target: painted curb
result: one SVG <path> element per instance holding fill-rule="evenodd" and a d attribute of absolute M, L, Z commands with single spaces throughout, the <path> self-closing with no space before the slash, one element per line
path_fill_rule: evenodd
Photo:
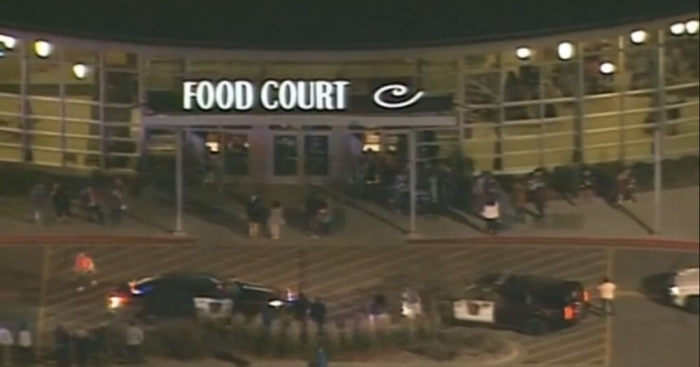
<path fill-rule="evenodd" d="M 166 236 L 108 236 L 86 235 L 78 235 L 76 236 L 12 236 L 0 237 L 0 245 L 72 245 L 77 244 L 94 245 L 103 244 L 101 245 L 116 244 L 187 244 L 197 242 L 194 238 L 188 237 Z"/>
<path fill-rule="evenodd" d="M 406 242 L 410 244 L 436 245 L 453 244 L 477 244 L 481 245 L 485 244 L 506 245 L 560 245 L 612 247 L 648 248 L 669 249 L 698 251 L 700 248 L 700 243 L 693 241 L 671 239 L 629 238 L 565 237 L 557 237 L 553 236 L 547 237 L 511 236 L 495 236 L 487 237 L 442 238 L 407 238 Z"/>

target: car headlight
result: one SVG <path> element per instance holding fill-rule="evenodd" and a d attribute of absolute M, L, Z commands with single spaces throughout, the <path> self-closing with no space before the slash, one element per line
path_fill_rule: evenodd
<path fill-rule="evenodd" d="M 675 296 L 679 295 L 679 288 L 675 286 L 669 288 L 670 293 Z"/>
<path fill-rule="evenodd" d="M 280 308 L 280 307 L 284 306 L 285 303 L 283 301 L 279 300 L 273 300 L 268 302 L 268 305 L 274 308 Z"/>
<path fill-rule="evenodd" d="M 109 301 L 108 305 L 109 309 L 115 309 L 121 307 L 123 303 L 123 299 L 121 297 L 113 296 L 109 298 Z"/>

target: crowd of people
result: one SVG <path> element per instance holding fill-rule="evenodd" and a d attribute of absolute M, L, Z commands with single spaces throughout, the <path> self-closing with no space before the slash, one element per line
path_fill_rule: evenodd
<path fill-rule="evenodd" d="M 259 238 L 266 233 L 271 239 L 276 240 L 280 239 L 282 227 L 287 224 L 285 217 L 284 209 L 279 201 L 274 200 L 270 208 L 266 205 L 261 194 L 256 193 L 250 196 L 246 204 L 246 209 L 248 224 L 248 234 L 250 238 Z M 317 238 L 322 235 L 326 235 L 330 234 L 334 223 L 333 210 L 329 199 L 316 192 L 307 196 L 305 203 L 305 212 L 307 229 L 313 238 Z"/>
<path fill-rule="evenodd" d="M 488 172 L 477 172 L 468 178 L 461 177 L 443 161 L 432 164 L 419 166 L 416 187 L 416 206 L 418 214 L 441 213 L 447 207 L 463 209 L 465 204 L 467 211 L 484 221 L 486 231 L 492 235 L 511 224 L 525 223 L 529 215 L 538 221 L 545 218 L 548 201 L 554 189 L 549 172 L 544 168 L 538 168 L 525 175 L 506 180 L 502 180 Z M 409 205 L 409 185 L 408 170 L 400 165 L 387 164 L 380 154 L 370 153 L 366 154 L 359 163 L 354 182 L 362 187 L 358 191 L 362 198 L 374 201 L 389 207 L 407 212 Z M 635 202 L 636 181 L 630 169 L 626 168 L 619 171 L 613 188 L 604 188 L 597 174 L 589 167 L 583 166 L 579 171 L 575 192 L 562 194 L 576 196 L 584 203 L 589 203 L 597 194 L 610 203 Z M 533 210 L 528 209 L 529 204 L 533 206 Z M 509 183 L 503 188 L 503 182 Z"/>
<path fill-rule="evenodd" d="M 59 367 L 68 367 L 107 366 L 117 361 L 121 361 L 131 365 L 141 364 L 143 360 L 142 346 L 145 338 L 144 332 L 136 323 L 132 322 L 123 330 L 123 335 L 116 335 L 110 332 L 110 326 L 105 323 L 91 329 L 80 327 L 70 330 L 64 325 L 58 325 L 53 334 L 53 349 L 50 355 L 38 356 L 35 349 L 34 338 L 26 323 L 22 323 L 16 334 L 6 327 L 0 326 L 0 367 L 18 366 L 25 367 L 33 366 L 41 361 L 52 360 Z"/>
<path fill-rule="evenodd" d="M 86 221 L 103 225 L 109 224 L 116 226 L 121 224 L 123 215 L 127 212 L 126 196 L 127 192 L 124 182 L 120 179 L 114 179 L 111 184 L 104 187 L 97 188 L 92 185 L 87 185 L 80 191 L 76 193 L 60 182 L 52 183 L 50 191 L 44 183 L 39 183 L 31 189 L 30 194 L 33 211 L 33 220 L 38 225 L 47 224 L 51 215 L 59 222 L 63 222 L 77 215 L 75 205 L 76 203 Z"/>

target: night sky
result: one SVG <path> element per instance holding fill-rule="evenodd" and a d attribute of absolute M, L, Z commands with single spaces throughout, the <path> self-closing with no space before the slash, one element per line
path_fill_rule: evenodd
<path fill-rule="evenodd" d="M 278 0 L 220 1 L 203 0 L 185 1 L 166 0 L 116 1 L 70 1 L 1 0 L 0 5 L 0 25 L 13 27 L 56 32 L 72 35 L 136 42 L 267 49 L 297 48 L 314 49 L 386 48 L 476 41 L 543 34 L 559 31 L 587 28 L 698 11 L 698 0 L 485 0 L 481 1 L 403 0 L 357 0 L 344 2 L 337 0 L 313 1 Z"/>

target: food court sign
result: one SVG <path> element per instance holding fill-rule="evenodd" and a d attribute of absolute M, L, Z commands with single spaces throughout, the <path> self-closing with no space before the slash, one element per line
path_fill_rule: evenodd
<path fill-rule="evenodd" d="M 268 111 L 326 111 L 333 112 L 348 110 L 348 98 L 352 84 L 349 80 L 267 80 L 258 85 L 246 80 L 229 80 L 225 79 L 216 81 L 205 80 L 189 81 L 183 81 L 183 111 L 248 111 L 258 106 Z M 396 110 L 406 108 L 417 103 L 424 95 L 423 91 L 411 91 L 406 85 L 399 83 L 391 83 L 379 87 L 372 93 L 372 101 L 378 107 L 389 110 Z"/>

